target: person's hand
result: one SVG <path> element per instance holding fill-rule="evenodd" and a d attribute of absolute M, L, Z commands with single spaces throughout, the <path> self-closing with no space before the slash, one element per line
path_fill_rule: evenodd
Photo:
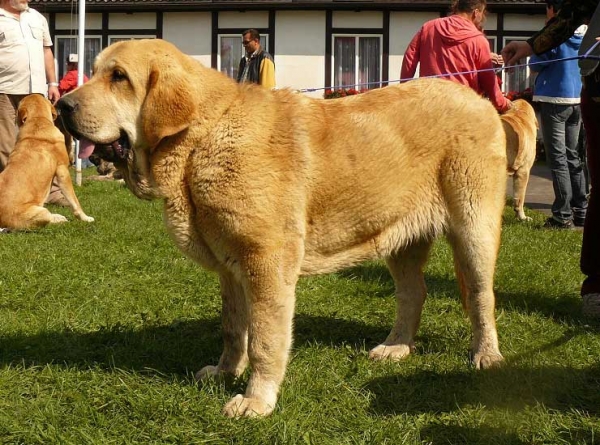
<path fill-rule="evenodd" d="M 504 60 L 502 56 L 502 55 L 491 52 L 491 60 L 493 65 L 497 66 L 501 66 L 504 64 Z"/>
<path fill-rule="evenodd" d="M 60 98 L 60 94 L 57 86 L 49 86 L 48 89 L 48 98 L 54 105 Z"/>
<path fill-rule="evenodd" d="M 506 101 L 506 105 L 504 109 L 500 112 L 500 114 L 504 114 L 513 108 L 514 105 L 513 104 L 510 100 L 507 99 Z"/>
<path fill-rule="evenodd" d="M 533 54 L 533 50 L 531 46 L 525 41 L 512 41 L 503 48 L 501 52 L 501 56 L 508 66 L 515 65 L 520 59 L 524 58 Z"/>

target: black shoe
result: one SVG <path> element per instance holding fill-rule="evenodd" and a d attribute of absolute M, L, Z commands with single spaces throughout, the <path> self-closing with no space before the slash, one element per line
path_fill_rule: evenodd
<path fill-rule="evenodd" d="M 574 229 L 574 225 L 572 220 L 568 220 L 564 222 L 561 222 L 552 217 L 550 217 L 545 221 L 544 226 L 545 228 L 564 229 Z"/>
<path fill-rule="evenodd" d="M 586 218 L 580 219 L 582 218 L 574 218 L 573 223 L 575 227 L 584 227 L 585 219 Z"/>

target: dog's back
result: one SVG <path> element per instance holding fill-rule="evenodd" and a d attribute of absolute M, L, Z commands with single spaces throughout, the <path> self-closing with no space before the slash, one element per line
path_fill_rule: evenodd
<path fill-rule="evenodd" d="M 506 135 L 507 167 L 508 174 L 513 176 L 514 209 L 519 220 L 531 220 L 525 214 L 523 209 L 527 184 L 529 180 L 530 171 L 535 160 L 536 152 L 536 144 L 537 122 L 534 109 L 527 101 L 520 99 L 513 102 L 513 108 L 501 116 L 501 118 Z"/>

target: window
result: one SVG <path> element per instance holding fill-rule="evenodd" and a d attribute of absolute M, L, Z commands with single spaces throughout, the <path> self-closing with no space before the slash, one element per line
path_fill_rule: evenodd
<path fill-rule="evenodd" d="M 218 65 L 218 69 L 229 77 L 237 80 L 237 77 L 239 64 L 244 50 L 242 43 L 241 30 L 239 35 L 219 35 Z M 260 35 L 260 44 L 263 49 L 267 48 L 267 35 Z"/>
<path fill-rule="evenodd" d="M 512 92 L 520 92 L 530 87 L 533 87 L 534 77 L 527 66 L 519 66 L 521 65 L 525 65 L 529 63 L 529 57 L 521 59 L 517 63 L 518 66 L 512 69 L 506 70 L 503 71 L 503 90 L 505 93 Z M 505 45 L 512 41 L 521 40 L 525 40 L 525 38 L 509 38 L 505 40 Z"/>
<path fill-rule="evenodd" d="M 382 56 L 381 51 L 382 45 L 381 40 L 381 36 L 343 36 L 337 35 L 333 37 L 333 88 L 353 88 L 359 90 L 378 88 L 381 86 L 381 60 Z"/>
<path fill-rule="evenodd" d="M 74 36 L 72 37 L 68 37 L 56 36 L 56 47 L 54 51 L 54 55 L 57 61 L 58 67 L 58 79 L 62 79 L 62 78 L 66 72 L 66 60 L 69 54 L 78 54 L 78 38 Z M 91 76 L 94 60 L 101 50 L 101 36 L 86 36 L 84 46 L 85 55 L 84 62 L 84 66 L 85 74 L 90 78 Z"/>

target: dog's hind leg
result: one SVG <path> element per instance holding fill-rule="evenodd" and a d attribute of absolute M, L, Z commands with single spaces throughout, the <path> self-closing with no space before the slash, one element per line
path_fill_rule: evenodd
<path fill-rule="evenodd" d="M 531 221 L 533 218 L 526 216 L 524 209 L 524 205 L 527 185 L 529 181 L 530 173 L 529 169 L 522 165 L 514 174 L 513 179 L 513 184 L 514 204 L 513 208 L 516 214 L 517 219 L 521 221 Z"/>
<path fill-rule="evenodd" d="M 67 222 L 67 218 L 63 215 L 51 213 L 49 210 L 42 206 L 32 206 L 19 213 L 19 220 L 20 222 L 16 228 L 21 229 L 29 229 L 42 227 L 51 224 Z"/>
<path fill-rule="evenodd" d="M 414 243 L 396 253 L 387 259 L 387 264 L 395 283 L 397 304 L 395 324 L 385 341 L 370 351 L 369 358 L 376 360 L 390 359 L 399 360 L 408 355 L 414 350 L 414 340 L 420 321 L 421 314 L 426 295 L 426 287 L 423 272 L 423 268 L 427 260 L 432 242 L 431 240 L 422 240 Z"/>
<path fill-rule="evenodd" d="M 196 373 L 195 379 L 202 380 L 211 377 L 217 377 L 223 374 L 227 374 L 237 377 L 241 375 L 247 367 L 248 361 L 247 347 L 248 343 L 248 304 L 242 287 L 230 273 L 224 272 L 220 274 L 220 283 L 222 303 L 222 324 L 224 347 L 221 357 L 217 366 L 206 366 Z"/>
<path fill-rule="evenodd" d="M 503 359 L 499 349 L 495 320 L 495 298 L 493 290 L 493 280 L 500 238 L 501 210 L 489 215 L 476 209 L 476 213 L 471 214 L 471 219 L 465 221 L 459 226 L 452 227 L 448 237 L 454 253 L 455 264 L 463 298 L 472 325 L 473 333 L 471 348 L 473 362 L 477 369 L 491 367 Z"/>

